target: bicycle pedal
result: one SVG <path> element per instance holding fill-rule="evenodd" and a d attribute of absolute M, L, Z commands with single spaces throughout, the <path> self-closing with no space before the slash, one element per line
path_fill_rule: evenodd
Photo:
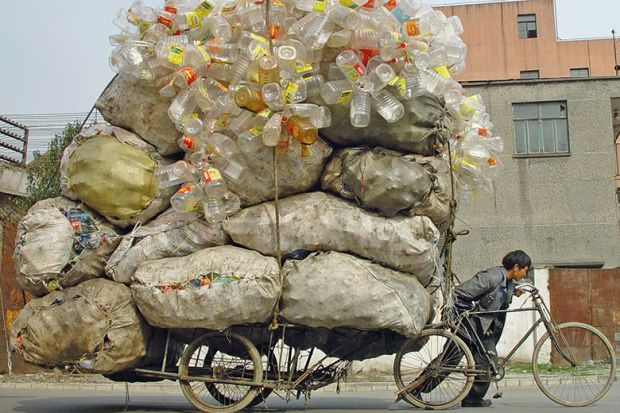
<path fill-rule="evenodd" d="M 498 392 L 494 394 L 493 397 L 495 399 L 501 398 L 503 396 L 502 392 Z"/>

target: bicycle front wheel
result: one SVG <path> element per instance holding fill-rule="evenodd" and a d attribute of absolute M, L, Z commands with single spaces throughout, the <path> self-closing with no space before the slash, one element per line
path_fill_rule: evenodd
<path fill-rule="evenodd" d="M 468 372 L 476 367 L 471 351 L 459 337 L 449 331 L 441 329 L 425 329 L 417 336 L 409 339 L 403 344 L 394 361 L 394 377 L 399 390 L 415 385 L 415 387 L 400 393 L 403 399 L 417 407 L 429 409 L 447 409 L 457 404 L 467 395 L 473 384 L 474 376 Z"/>
<path fill-rule="evenodd" d="M 593 403 L 605 395 L 614 381 L 616 367 L 614 354 L 611 344 L 603 334 L 592 326 L 577 322 L 569 322 L 557 326 L 557 332 L 552 335 L 547 332 L 537 343 L 533 353 L 532 368 L 535 382 L 544 394 L 556 403 L 570 407 L 583 407 Z"/>

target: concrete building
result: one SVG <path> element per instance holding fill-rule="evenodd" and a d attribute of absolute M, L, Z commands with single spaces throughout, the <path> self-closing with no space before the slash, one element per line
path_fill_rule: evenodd
<path fill-rule="evenodd" d="M 499 157 L 505 168 L 496 181 L 496 189 L 493 194 L 479 193 L 477 199 L 469 205 L 461 205 L 458 212 L 457 229 L 468 229 L 471 234 L 458 240 L 455 245 L 455 267 L 466 279 L 482 268 L 499 264 L 504 253 L 518 248 L 527 251 L 539 266 L 600 266 L 611 268 L 620 266 L 620 237 L 619 224 L 620 210 L 614 181 L 620 178 L 614 140 L 618 130 L 618 119 L 614 114 L 619 109 L 620 77 L 605 78 L 525 80 L 470 82 L 465 85 L 467 94 L 480 94 L 492 118 L 495 134 L 504 137 L 505 151 Z"/>
<path fill-rule="evenodd" d="M 468 47 L 467 66 L 464 73 L 456 78 L 461 81 L 478 80 L 495 80 L 537 78 L 553 78 L 603 76 L 615 76 L 615 52 L 612 38 L 579 40 L 558 40 L 555 7 L 555 0 L 517 0 L 511 1 L 476 3 L 438 7 L 447 16 L 458 15 L 463 24 L 464 33 L 461 37 Z"/>

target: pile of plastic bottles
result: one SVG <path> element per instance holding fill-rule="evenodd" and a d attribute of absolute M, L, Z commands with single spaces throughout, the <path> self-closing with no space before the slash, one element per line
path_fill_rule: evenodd
<path fill-rule="evenodd" d="M 479 96 L 465 97 L 461 85 L 451 77 L 463 71 L 467 48 L 460 38 L 462 26 L 458 16 L 448 17 L 417 0 L 391 0 L 385 3 L 378 0 L 208 0 L 165 0 L 162 8 L 152 8 L 137 0 L 126 10 L 121 10 L 114 22 L 122 31 L 109 39 L 115 48 L 109 61 L 114 71 L 157 84 L 161 95 L 172 99 L 167 115 L 184 135 L 178 144 L 188 153 L 187 159 L 161 172 L 163 186 L 186 182 L 175 196 L 172 205 L 179 212 L 197 211 L 202 203 L 208 220 L 216 222 L 222 219 L 221 205 L 226 186 L 221 176 L 235 180 L 245 173 L 241 155 L 252 153 L 261 147 L 275 147 L 278 153 L 288 153 L 294 141 L 298 143 L 303 157 L 312 157 L 311 145 L 318 139 L 318 130 L 332 125 L 328 105 L 350 106 L 350 119 L 352 127 L 368 127 L 372 108 L 389 123 L 403 119 L 409 101 L 426 92 L 445 97 L 449 109 L 458 121 L 459 133 L 453 145 L 453 169 L 462 180 L 462 188 L 469 192 L 488 187 L 499 164 L 494 153 L 501 149 L 501 138 L 493 138 L 491 123 Z"/>

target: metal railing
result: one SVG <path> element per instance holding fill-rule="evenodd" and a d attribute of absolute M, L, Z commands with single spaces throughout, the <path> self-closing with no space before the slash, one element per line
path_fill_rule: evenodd
<path fill-rule="evenodd" d="M 27 127 L 19 123 L 0 115 L 0 149 L 5 148 L 0 155 L 0 159 L 11 163 L 26 165 L 27 157 L 28 135 L 29 131 Z M 11 156 L 14 152 L 15 153 L 20 155 Z"/>

